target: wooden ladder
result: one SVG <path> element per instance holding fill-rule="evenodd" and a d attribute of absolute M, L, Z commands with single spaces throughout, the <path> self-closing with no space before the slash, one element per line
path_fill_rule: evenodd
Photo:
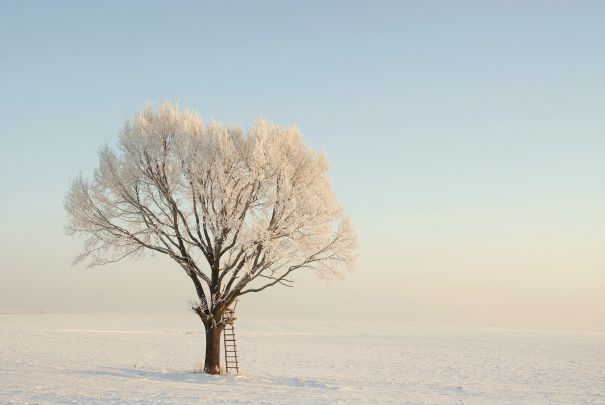
<path fill-rule="evenodd" d="M 234 325 L 234 321 L 236 318 L 234 313 L 234 309 L 229 309 L 224 313 L 223 319 L 225 322 L 225 327 L 223 331 L 224 343 L 225 370 L 228 375 L 230 370 L 234 370 L 237 375 L 239 372 L 239 368 L 237 354 L 235 330 Z"/>

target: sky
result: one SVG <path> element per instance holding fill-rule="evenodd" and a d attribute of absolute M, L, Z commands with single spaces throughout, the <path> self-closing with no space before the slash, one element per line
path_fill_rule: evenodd
<path fill-rule="evenodd" d="M 0 311 L 87 311 L 186 312 L 195 294 L 185 273 L 167 259 L 158 256 L 91 269 L 70 265 L 82 242 L 65 236 L 63 202 L 68 186 L 79 173 L 89 177 L 97 164 L 98 147 L 115 139 L 124 122 L 147 105 L 170 100 L 198 111 L 202 117 L 249 127 L 259 115 L 283 125 L 298 124 L 309 146 L 326 150 L 332 163 L 331 177 L 339 200 L 347 209 L 359 233 L 360 253 L 356 268 L 344 282 L 327 283 L 309 274 L 299 273 L 294 289 L 274 288 L 241 299 L 239 316 L 314 318 L 366 322 L 384 319 L 395 323 L 598 330 L 605 328 L 605 2 L 557 1 L 390 1 L 128 2 L 2 2 L 0 22 Z"/>

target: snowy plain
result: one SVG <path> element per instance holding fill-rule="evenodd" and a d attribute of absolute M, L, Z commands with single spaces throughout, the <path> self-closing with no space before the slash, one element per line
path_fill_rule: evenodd
<path fill-rule="evenodd" d="M 236 325 L 241 370 L 238 376 L 207 376 L 191 372 L 200 365 L 204 344 L 201 326 L 192 314 L 173 315 L 84 313 L 72 314 L 41 313 L 37 314 L 0 314 L 0 403 L 16 404 L 31 403 L 49 404 L 86 403 L 179 403 L 280 404 L 284 403 L 519 404 L 605 404 L 605 333 L 473 328 L 410 327 L 319 321 L 275 321 L 240 319 Z"/>

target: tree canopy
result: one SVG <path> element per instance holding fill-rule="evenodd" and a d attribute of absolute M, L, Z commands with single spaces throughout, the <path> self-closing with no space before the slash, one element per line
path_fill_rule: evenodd
<path fill-rule="evenodd" d="M 282 126 L 260 119 L 248 130 L 215 122 L 204 123 L 197 113 L 165 103 L 156 109 L 149 107 L 124 125 L 116 147 L 106 145 L 99 150 L 99 165 L 90 181 L 79 175 L 72 183 L 65 201 L 68 218 L 67 233 L 84 237 L 83 250 L 74 262 L 84 261 L 90 266 L 102 265 L 151 252 L 166 254 L 179 264 L 194 283 L 199 301 L 194 308 L 205 323 L 218 323 L 223 310 L 239 296 L 277 285 L 292 285 L 291 273 L 300 269 L 311 270 L 324 279 L 339 277 L 352 268 L 356 249 L 356 237 L 350 220 L 336 200 L 328 175 L 329 163 L 325 153 L 318 153 L 304 144 L 299 128 Z"/>

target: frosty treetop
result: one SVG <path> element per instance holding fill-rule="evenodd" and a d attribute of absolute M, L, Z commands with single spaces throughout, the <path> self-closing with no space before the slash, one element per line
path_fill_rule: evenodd
<path fill-rule="evenodd" d="M 326 279 L 336 277 L 352 266 L 356 246 L 355 235 L 348 217 L 336 201 L 327 173 L 329 164 L 325 153 L 317 153 L 305 145 L 298 128 L 278 126 L 260 118 L 246 133 L 237 127 L 212 122 L 204 124 L 196 112 L 180 111 L 178 106 L 165 103 L 155 111 L 150 107 L 135 116 L 121 131 L 117 148 L 106 146 L 99 151 L 99 166 L 91 181 L 78 176 L 71 185 L 65 204 L 69 217 L 68 234 L 85 236 L 84 247 L 76 262 L 86 260 L 91 267 L 141 255 L 146 250 L 167 254 L 181 266 L 194 283 L 200 301 L 195 309 L 204 321 L 220 321 L 219 315 L 237 296 L 279 284 L 290 285 L 289 273 L 307 267 Z"/>

